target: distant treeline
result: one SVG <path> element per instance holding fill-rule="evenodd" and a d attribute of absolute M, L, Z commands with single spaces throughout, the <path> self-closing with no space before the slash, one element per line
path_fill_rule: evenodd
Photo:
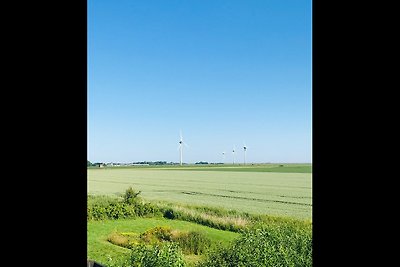
<path fill-rule="evenodd" d="M 116 163 L 110 162 L 112 163 L 106 163 L 100 162 L 92 163 L 89 161 L 87 161 L 87 167 L 94 167 L 113 166 L 123 166 L 142 165 L 177 165 L 178 163 L 163 161 L 144 161 L 128 163 Z"/>
<path fill-rule="evenodd" d="M 114 166 L 129 166 L 144 165 L 148 166 L 157 165 L 178 165 L 180 164 L 175 162 L 159 161 L 144 161 L 128 163 L 116 163 L 110 162 L 112 163 L 106 163 L 100 162 L 92 163 L 89 161 L 87 161 L 87 167 L 95 167 Z M 212 164 L 210 165 L 215 165 L 224 164 L 219 162 L 215 163 L 211 162 L 211 163 L 204 161 L 200 161 L 195 163 L 195 165 L 207 165 Z M 186 165 L 188 164 L 184 163 L 182 164 Z"/>

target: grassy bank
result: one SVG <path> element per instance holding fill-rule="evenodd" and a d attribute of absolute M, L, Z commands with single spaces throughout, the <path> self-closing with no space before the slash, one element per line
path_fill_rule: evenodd
<path fill-rule="evenodd" d="M 311 266 L 312 244 L 312 225 L 311 220 L 300 220 L 288 217 L 253 214 L 213 207 L 181 204 L 164 202 L 149 202 L 139 197 L 139 192 L 129 188 L 124 195 L 119 197 L 101 196 L 88 196 L 88 258 L 92 259 L 111 267 L 118 266 L 253 266 Z M 158 229 L 163 229 L 162 240 L 155 238 L 153 233 L 159 233 Z M 258 258 L 257 265 L 252 261 L 254 257 Z M 174 265 L 170 262 L 175 261 L 178 265 Z"/>

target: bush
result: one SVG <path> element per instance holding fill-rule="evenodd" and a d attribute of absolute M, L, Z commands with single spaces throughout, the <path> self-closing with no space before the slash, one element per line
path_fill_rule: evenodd
<path fill-rule="evenodd" d="M 132 266 L 130 261 L 131 261 L 129 254 L 127 255 L 120 255 L 119 257 L 113 258 L 109 257 L 107 261 L 104 264 L 104 266 L 109 267 L 130 267 Z"/>
<path fill-rule="evenodd" d="M 248 266 L 252 267 L 267 266 L 312 266 L 312 241 L 311 232 L 298 229 L 289 225 L 282 226 L 261 226 L 245 232 L 240 238 L 234 241 L 232 245 L 226 248 L 221 247 L 209 254 L 206 260 L 199 265 L 199 267 L 219 267 Z"/>
<path fill-rule="evenodd" d="M 88 196 L 87 215 L 87 220 L 99 220 L 112 219 L 129 218 L 133 218 L 136 216 L 135 209 L 133 206 L 125 204 L 117 200 L 119 199 L 103 196 L 96 196 L 98 197 Z"/>
<path fill-rule="evenodd" d="M 175 215 L 173 210 L 172 209 L 168 209 L 163 212 L 163 217 L 169 219 L 175 219 Z"/>
<path fill-rule="evenodd" d="M 144 245 L 140 245 L 133 248 L 131 254 L 131 261 L 132 267 L 183 267 L 185 266 L 182 253 L 177 245 L 173 243 L 166 242 L 155 246 L 147 247 Z"/>
<path fill-rule="evenodd" d="M 88 196 L 87 215 L 87 220 L 99 220 L 112 219 L 129 218 L 133 218 L 137 216 L 143 217 L 148 216 L 150 217 L 155 216 L 162 216 L 160 209 L 155 205 L 151 203 L 147 203 L 137 197 L 138 193 L 130 189 L 128 189 L 122 200 L 114 197 L 104 196 Z"/>
<path fill-rule="evenodd" d="M 153 204 L 144 202 L 142 201 L 138 201 L 133 204 L 135 211 L 136 215 L 141 217 L 150 216 L 156 216 L 160 215 L 161 217 L 161 212 L 159 208 Z"/>
<path fill-rule="evenodd" d="M 158 226 L 150 229 L 140 235 L 140 239 L 149 244 L 153 244 L 158 242 L 167 241 L 171 241 L 172 233 L 172 231 L 170 227 L 162 227 Z"/>
<path fill-rule="evenodd" d="M 129 187 L 125 192 L 124 196 L 123 194 L 124 203 L 129 204 L 134 204 L 141 199 L 137 196 L 142 192 L 140 191 L 136 191 L 131 187 Z"/>

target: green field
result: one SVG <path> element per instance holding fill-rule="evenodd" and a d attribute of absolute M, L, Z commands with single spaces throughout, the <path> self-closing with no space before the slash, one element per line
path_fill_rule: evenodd
<path fill-rule="evenodd" d="M 88 193 L 96 195 L 106 194 L 111 195 L 121 195 L 130 185 L 141 192 L 141 196 L 147 200 L 156 200 L 218 207 L 257 214 L 264 214 L 290 216 L 301 219 L 312 219 L 312 181 L 311 164 L 285 164 L 281 166 L 277 164 L 270 165 L 226 166 L 202 166 L 130 167 L 94 168 L 88 169 Z"/>
<path fill-rule="evenodd" d="M 111 169 L 130 169 L 151 169 L 174 170 L 185 170 L 208 171 L 232 171 L 239 172 L 237 171 L 252 172 L 278 172 L 301 173 L 312 173 L 312 164 L 303 164 L 287 163 L 285 164 L 247 164 L 249 165 L 238 164 L 234 165 L 230 164 L 210 164 L 204 165 L 200 164 L 182 165 L 184 166 L 172 165 L 167 165 L 131 166 L 115 166 Z M 87 167 L 90 169 L 100 169 L 97 167 Z"/>

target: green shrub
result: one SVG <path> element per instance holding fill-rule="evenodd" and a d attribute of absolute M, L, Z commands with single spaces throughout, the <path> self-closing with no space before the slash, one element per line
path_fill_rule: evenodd
<path fill-rule="evenodd" d="M 130 255 L 129 254 L 127 255 L 120 255 L 119 257 L 113 258 L 109 257 L 105 263 L 104 262 L 104 266 L 109 267 L 130 267 L 132 266 L 131 263 Z"/>
<path fill-rule="evenodd" d="M 108 218 L 107 213 L 107 208 L 109 205 L 117 203 L 118 201 L 117 199 L 106 196 L 88 196 L 87 211 L 87 216 L 88 220 L 103 220 Z"/>
<path fill-rule="evenodd" d="M 158 226 L 150 229 L 143 233 L 139 236 L 141 240 L 149 244 L 152 244 L 164 241 L 171 241 L 172 233 L 172 229 L 169 227 L 162 227 Z"/>
<path fill-rule="evenodd" d="M 276 226 L 268 226 L 262 225 L 247 231 L 238 239 L 234 241 L 232 245 L 226 248 L 221 247 L 209 254 L 206 260 L 201 263 L 198 267 L 222 267 L 247 266 L 251 267 L 280 266 L 312 266 L 312 239 L 311 232 L 299 229 L 290 225 Z"/>
<path fill-rule="evenodd" d="M 105 213 L 106 208 L 98 205 L 92 205 L 87 207 L 87 219 L 90 220 L 103 220 L 107 218 L 106 215 L 106 211 Z"/>
<path fill-rule="evenodd" d="M 159 208 L 155 205 L 154 204 L 141 201 L 138 201 L 133 204 L 135 211 L 136 215 L 142 217 L 161 216 L 161 212 Z"/>
<path fill-rule="evenodd" d="M 98 196 L 94 197 L 89 195 L 88 199 L 87 212 L 87 220 L 100 220 L 111 219 L 130 218 L 134 218 L 136 215 L 134 206 L 128 205 L 120 201 L 116 198 L 109 197 L 103 196 Z"/>
<path fill-rule="evenodd" d="M 129 218 L 133 218 L 137 216 L 144 217 L 162 216 L 160 209 L 154 204 L 145 202 L 141 199 L 137 197 L 137 192 L 128 189 L 126 194 L 123 197 L 123 199 L 114 197 L 106 196 L 88 196 L 87 215 L 87 220 L 99 220 L 112 219 Z"/>
<path fill-rule="evenodd" d="M 163 217 L 169 219 L 175 219 L 175 217 L 173 209 L 169 208 L 170 209 L 165 209 L 167 210 L 163 211 Z"/>
<path fill-rule="evenodd" d="M 136 191 L 131 187 L 129 187 L 125 192 L 123 196 L 124 202 L 124 203 L 129 204 L 133 204 L 140 200 L 141 199 L 137 196 L 142 192 L 140 191 Z"/>
<path fill-rule="evenodd" d="M 149 247 L 142 245 L 136 246 L 132 249 L 131 256 L 131 261 L 132 267 L 184 267 L 185 265 L 182 252 L 176 244 L 168 242 Z"/>

